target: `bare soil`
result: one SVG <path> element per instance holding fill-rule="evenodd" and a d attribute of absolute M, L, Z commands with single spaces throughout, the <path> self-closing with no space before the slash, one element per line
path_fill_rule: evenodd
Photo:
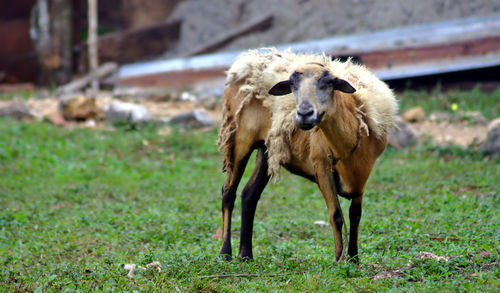
<path fill-rule="evenodd" d="M 464 147 L 477 146 L 485 142 L 487 135 L 487 126 L 479 124 L 471 124 L 465 121 L 455 122 L 452 123 L 448 121 L 437 121 L 425 120 L 425 121 L 413 124 L 412 125 L 417 132 L 421 140 L 426 137 L 431 137 L 434 142 L 440 145 L 446 145 L 455 144 Z"/>

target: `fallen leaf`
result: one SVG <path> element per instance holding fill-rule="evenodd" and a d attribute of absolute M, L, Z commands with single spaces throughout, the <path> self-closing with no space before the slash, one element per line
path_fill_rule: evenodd
<path fill-rule="evenodd" d="M 450 256 L 439 256 L 429 252 L 421 251 L 423 252 L 419 252 L 415 258 L 416 259 L 433 259 L 437 261 L 446 260 L 444 261 L 448 261 L 453 258 Z"/>
<path fill-rule="evenodd" d="M 432 237 L 431 235 L 430 240 L 439 241 L 457 241 L 461 240 L 459 238 L 449 237 Z"/>
<path fill-rule="evenodd" d="M 55 205 L 50 207 L 49 210 L 54 211 L 52 210 L 57 210 L 63 207 L 63 204 L 59 203 Z"/>
<path fill-rule="evenodd" d="M 475 258 L 479 258 L 490 257 L 492 255 L 491 252 L 490 252 L 486 250 L 483 251 L 476 256 Z"/>
<path fill-rule="evenodd" d="M 213 239 L 222 239 L 223 234 L 222 229 L 218 228 L 214 234 L 212 236 Z"/>

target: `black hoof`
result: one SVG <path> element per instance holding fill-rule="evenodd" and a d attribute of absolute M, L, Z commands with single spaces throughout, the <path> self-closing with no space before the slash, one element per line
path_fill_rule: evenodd
<path fill-rule="evenodd" d="M 251 256 L 242 256 L 240 257 L 243 262 L 251 262 L 253 261 L 253 257 Z"/>
<path fill-rule="evenodd" d="M 226 261 L 232 261 L 232 256 L 229 254 L 222 254 L 222 252 L 219 256 Z"/>

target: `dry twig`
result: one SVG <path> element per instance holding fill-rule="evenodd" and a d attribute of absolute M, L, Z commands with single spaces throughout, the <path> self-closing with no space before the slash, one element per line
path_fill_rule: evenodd
<path fill-rule="evenodd" d="M 202 276 L 198 277 L 201 279 L 214 278 L 235 278 L 254 277 L 280 277 L 282 276 L 293 275 L 297 273 L 284 273 L 282 274 L 267 274 L 263 275 L 259 274 L 236 274 L 216 275 L 210 275 Z"/>

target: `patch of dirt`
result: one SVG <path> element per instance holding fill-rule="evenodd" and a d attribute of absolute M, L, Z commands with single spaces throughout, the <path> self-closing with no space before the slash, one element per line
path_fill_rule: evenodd
<path fill-rule="evenodd" d="M 411 125 L 417 132 L 421 140 L 430 137 L 437 144 L 447 146 L 451 144 L 455 144 L 465 148 L 477 146 L 485 142 L 487 135 L 487 126 L 482 124 L 471 124 L 466 121 L 438 121 L 428 119 L 422 122 L 412 123 Z M 203 108 L 200 104 L 195 101 L 156 101 L 152 99 L 148 99 L 140 102 L 150 113 L 155 120 L 167 119 L 183 113 L 202 108 L 214 121 L 220 122 L 222 115 L 221 107 L 219 105 L 214 109 L 209 109 Z M 55 98 L 31 98 L 24 103 L 36 112 L 36 117 L 40 120 L 44 117 L 53 117 L 59 113 L 59 99 Z M 108 105 L 115 99 L 110 95 L 105 95 L 96 99 L 98 106 L 104 109 Z M 14 103 L 20 103 L 16 100 L 10 101 L 0 101 L 0 108 L 6 107 Z"/>
<path fill-rule="evenodd" d="M 470 124 L 467 122 L 463 121 L 451 123 L 448 121 L 438 121 L 424 120 L 426 121 L 411 124 L 418 134 L 421 139 L 427 136 L 431 137 L 433 141 L 440 145 L 446 145 L 455 144 L 465 148 L 472 146 L 477 146 L 485 142 L 487 135 L 487 126 L 479 124 Z"/>
<path fill-rule="evenodd" d="M 36 113 L 42 117 L 48 117 L 54 114 L 59 112 L 59 100 L 54 98 L 43 98 L 45 99 L 30 98 L 26 103 L 29 107 L 33 109 Z"/>
<path fill-rule="evenodd" d="M 153 117 L 156 118 L 168 117 L 170 118 L 183 113 L 189 112 L 195 109 L 199 109 L 201 107 L 195 102 L 169 101 L 161 102 L 149 101 L 145 101 L 140 104 L 146 107 Z M 215 121 L 220 121 L 222 118 L 222 111 L 218 108 L 214 109 L 216 110 L 202 109 Z"/>
<path fill-rule="evenodd" d="M 202 108 L 195 102 L 185 101 L 160 101 L 146 100 L 141 102 L 140 102 L 151 114 L 155 118 L 170 118 L 182 113 L 183 113 Z M 38 118 L 49 117 L 55 114 L 59 113 L 59 106 L 60 100 L 57 98 L 45 98 L 41 99 L 37 98 L 30 98 L 24 103 L 29 107 L 34 110 Z M 215 109 L 202 109 L 215 121 L 220 121 L 222 117 L 222 110 L 218 107 Z M 100 97 L 96 100 L 99 107 L 104 108 L 114 100 L 111 96 L 106 96 L 104 97 Z M 0 101 L 0 108 L 5 108 L 15 103 L 20 103 L 16 100 L 12 100 L 10 101 Z"/>

